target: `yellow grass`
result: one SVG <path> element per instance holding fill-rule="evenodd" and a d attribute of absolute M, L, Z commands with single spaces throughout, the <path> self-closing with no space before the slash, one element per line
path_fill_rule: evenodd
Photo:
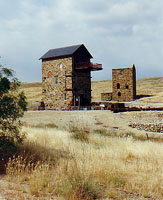
<path fill-rule="evenodd" d="M 163 102 L 163 89 L 162 91 L 163 85 L 163 77 L 158 77 L 154 78 L 150 78 L 138 79 L 137 82 L 137 95 L 149 95 L 149 97 L 145 97 L 138 100 L 140 101 L 151 102 Z M 29 107 L 31 107 L 37 105 L 41 102 L 42 96 L 42 92 L 41 83 L 37 82 L 35 83 L 22 83 L 21 86 L 21 91 L 22 89 L 25 93 L 27 97 L 29 103 Z M 100 101 L 101 97 L 101 93 L 110 92 L 112 92 L 112 81 L 110 80 L 104 80 L 100 81 L 92 81 L 92 101 Z"/>
<path fill-rule="evenodd" d="M 163 145 L 150 142 L 136 142 L 129 138 L 127 139 L 103 137 L 91 134 L 90 143 L 84 143 L 77 141 L 71 139 L 69 132 L 47 129 L 24 128 L 24 130 L 29 133 L 26 143 L 31 143 L 31 148 L 33 148 L 33 142 L 37 147 L 43 147 L 60 151 L 67 152 L 67 157 L 60 158 L 57 165 L 51 168 L 45 164 L 29 173 L 25 172 L 28 179 L 23 181 L 25 183 L 29 185 L 29 192 L 33 195 L 42 197 L 51 195 L 51 197 L 54 195 L 62 197 L 66 199 L 82 199 L 81 195 L 82 191 L 77 191 L 82 189 L 84 181 L 88 181 L 96 187 L 99 193 L 100 198 L 109 197 L 110 193 L 117 199 L 123 199 L 124 197 L 123 191 L 129 194 L 130 193 L 138 194 L 141 196 L 148 196 L 162 199 L 163 197 L 162 191 L 163 183 Z M 75 188 L 69 188 L 65 183 L 72 184 L 71 187 L 77 187 Z M 19 181 L 21 176 L 26 176 L 20 173 Z M 74 178 L 75 183 L 71 182 Z M 77 174 L 82 176 L 78 178 Z M 39 152 L 39 148 L 35 150 Z M 83 197 L 83 199 L 87 199 L 87 197 Z"/>
<path fill-rule="evenodd" d="M 23 160 L 21 157 L 14 161 L 14 170 L 12 160 L 8 166 L 8 175 L 10 182 L 15 181 L 22 184 L 26 193 L 31 194 L 31 199 L 35 197 L 39 199 L 49 199 L 53 198 L 58 199 L 78 200 L 83 199 L 118 199 L 116 200 L 131 199 L 139 200 L 144 198 L 159 200 L 163 199 L 163 148 L 162 144 L 149 141 L 137 141 L 130 137 L 122 137 L 104 136 L 95 133 L 94 129 L 100 129 L 107 125 L 106 129 L 109 131 L 111 127 L 116 126 L 121 128 L 119 136 L 127 129 L 127 122 L 138 116 L 131 113 L 131 119 L 126 119 L 130 113 L 120 115 L 118 114 L 113 114 L 109 111 L 71 112 L 62 112 L 44 111 L 42 112 L 27 112 L 24 118 L 26 125 L 23 129 L 27 134 L 27 138 L 22 148 L 29 152 L 23 154 Z M 83 142 L 79 140 L 73 139 L 72 134 L 68 127 L 69 123 L 76 126 L 80 129 L 84 130 L 88 129 L 90 132 L 88 142 Z M 49 124 L 50 122 L 58 125 L 59 129 L 53 128 L 38 128 L 40 124 Z M 146 114 L 146 111 L 142 116 L 147 115 L 147 119 L 150 116 L 156 117 L 157 113 Z M 30 165 L 25 160 L 31 160 Z M 22 190 L 21 184 L 18 190 Z M 26 168 L 22 167 L 27 164 Z M 96 123 L 100 121 L 101 123 Z"/>

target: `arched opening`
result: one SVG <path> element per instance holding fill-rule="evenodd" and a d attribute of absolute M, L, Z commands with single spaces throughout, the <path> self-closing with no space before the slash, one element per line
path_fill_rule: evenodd
<path fill-rule="evenodd" d="M 68 100 L 67 99 L 67 95 L 68 94 L 64 93 L 64 101 Z"/>
<path fill-rule="evenodd" d="M 117 89 L 120 89 L 120 85 L 121 84 L 117 83 Z"/>
<path fill-rule="evenodd" d="M 120 97 L 121 96 L 121 92 L 118 92 L 118 96 Z"/>
<path fill-rule="evenodd" d="M 129 87 L 130 86 L 126 85 L 126 89 L 129 89 Z"/>

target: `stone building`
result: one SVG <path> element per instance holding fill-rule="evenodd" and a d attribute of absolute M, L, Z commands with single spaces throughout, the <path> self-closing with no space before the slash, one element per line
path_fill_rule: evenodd
<path fill-rule="evenodd" d="M 134 65 L 130 68 L 126 68 L 112 69 L 112 100 L 115 101 L 131 101 L 135 99 L 136 99 L 136 70 Z"/>
<path fill-rule="evenodd" d="M 42 87 L 43 101 L 45 105 L 45 109 L 68 109 L 72 106 L 90 106 L 91 102 L 91 71 L 102 70 L 102 64 L 94 64 L 90 61 L 92 56 L 83 44 L 78 45 L 60 48 L 50 50 L 40 58 L 42 61 Z"/>

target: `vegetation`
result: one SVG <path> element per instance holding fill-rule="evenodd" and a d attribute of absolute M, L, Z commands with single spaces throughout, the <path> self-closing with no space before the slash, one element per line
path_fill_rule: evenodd
<path fill-rule="evenodd" d="M 23 131 L 27 133 L 22 145 L 19 145 L 17 150 L 6 165 L 6 180 L 9 186 L 4 190 L 10 189 L 10 193 L 14 194 L 16 199 L 35 199 L 80 200 L 108 199 L 121 200 L 125 199 L 150 200 L 159 200 L 163 199 L 163 195 L 162 191 L 163 185 L 163 145 L 162 147 L 163 137 L 161 133 L 154 134 L 133 129 L 128 126 L 129 122 L 134 121 L 145 121 L 148 123 L 162 121 L 163 112 L 133 112 L 114 114 L 108 111 L 85 111 L 59 112 L 45 111 L 35 112 L 31 111 L 24 114 Z M 20 120 L 17 117 L 13 124 Z M 0 188 L 3 193 L 2 181 Z M 2 162 L 0 160 L 0 168 Z M 6 194 L 6 199 L 9 199 Z M 35 87 L 40 86 L 36 84 Z"/>
<path fill-rule="evenodd" d="M 21 143 L 23 138 L 24 138 L 24 134 L 22 134 L 20 130 L 21 126 L 21 122 L 20 119 L 23 115 L 26 110 L 26 99 L 23 92 L 18 92 L 18 88 L 20 84 L 17 78 L 16 79 L 12 70 L 7 68 L 0 65 L 0 151 L 1 151 L 0 155 L 0 159 L 4 159 L 11 154 L 12 154 L 15 148 L 15 144 L 20 143 Z M 9 152 L 9 155 L 5 155 L 8 154 Z"/>
<path fill-rule="evenodd" d="M 70 125 L 69 130 L 72 134 L 71 138 L 72 137 L 74 139 L 79 140 L 83 142 L 89 142 L 89 139 L 90 131 L 88 127 L 84 126 L 81 127 L 76 125 Z"/>
<path fill-rule="evenodd" d="M 58 126 L 54 123 L 45 123 L 47 124 L 43 123 L 39 123 L 35 125 L 28 124 L 24 122 L 23 125 L 27 127 L 40 128 L 56 128 L 57 130 Z"/>
<path fill-rule="evenodd" d="M 135 141 L 131 138 L 108 137 L 97 134 L 90 134 L 88 143 L 72 139 L 71 133 L 50 128 L 42 128 L 44 129 L 25 127 L 23 130 L 29 133 L 24 143 L 24 150 L 22 150 L 19 157 L 11 159 L 7 166 L 8 181 L 13 182 L 17 181 L 17 190 L 22 191 L 30 195 L 30 199 L 37 197 L 37 199 L 50 199 L 55 197 L 55 199 L 81 200 L 106 199 L 108 198 L 117 200 L 126 199 L 143 199 L 146 197 L 153 199 L 163 199 L 162 191 L 163 179 L 162 175 L 163 165 L 163 149 L 161 144 L 147 141 Z M 29 186 L 24 188 L 25 185 Z"/>

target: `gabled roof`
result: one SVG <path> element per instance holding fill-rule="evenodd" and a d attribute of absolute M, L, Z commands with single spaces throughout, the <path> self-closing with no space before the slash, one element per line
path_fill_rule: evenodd
<path fill-rule="evenodd" d="M 92 56 L 83 44 L 78 45 L 70 46 L 66 47 L 53 49 L 50 50 L 39 59 L 55 58 L 56 57 L 69 56 L 73 55 L 80 47 L 84 47 L 88 54 L 89 54 L 90 58 L 92 58 Z"/>

